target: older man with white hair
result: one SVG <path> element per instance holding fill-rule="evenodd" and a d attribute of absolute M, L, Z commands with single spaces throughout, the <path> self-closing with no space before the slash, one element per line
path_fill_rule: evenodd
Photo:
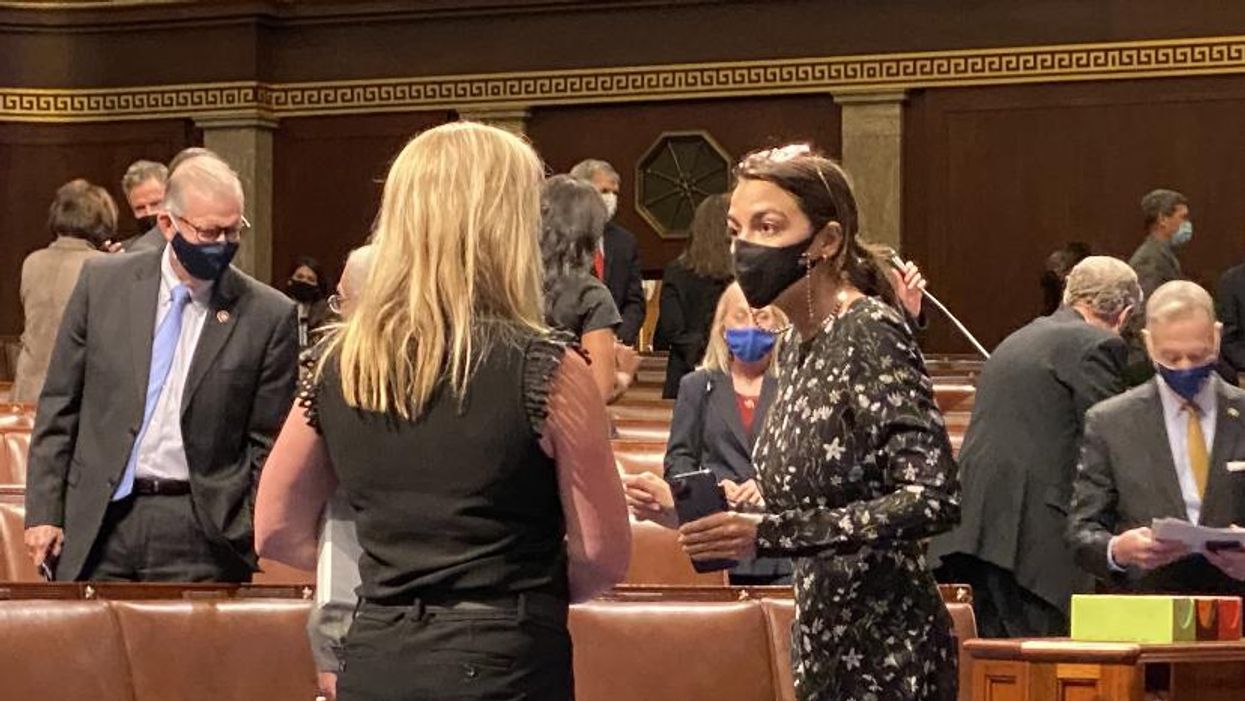
<path fill-rule="evenodd" d="M 622 320 L 616 334 L 620 342 L 628 346 L 635 346 L 646 316 L 646 300 L 643 288 L 642 270 L 636 236 L 613 220 L 618 209 L 621 177 L 610 163 L 596 159 L 587 159 L 575 165 L 570 172 L 571 176 L 589 183 L 600 193 L 606 205 L 608 220 L 594 262 L 594 273 L 604 282 L 614 301 Z"/>
<path fill-rule="evenodd" d="M 1245 458 L 1245 392 L 1226 383 L 1214 373 L 1221 335 L 1210 294 L 1192 282 L 1172 281 L 1157 288 L 1146 305 L 1145 345 L 1158 374 L 1151 381 L 1094 407 L 1087 415 L 1083 451 L 1077 472 L 1069 536 L 1080 565 L 1117 589 L 1139 593 L 1245 594 L 1245 552 L 1238 550 L 1191 552 L 1182 543 L 1157 539 L 1150 527 L 1155 518 L 1172 518 L 1213 528 L 1245 524 L 1245 471 L 1237 469 Z"/>
<path fill-rule="evenodd" d="M 170 178 L 157 224 L 168 246 L 130 254 L 93 259 L 83 269 L 66 308 L 39 403 L 28 466 L 26 543 L 33 561 L 51 578 L 64 580 L 181 581 L 248 581 L 257 564 L 253 546 L 253 498 L 259 472 L 292 401 L 297 368 L 294 306 L 282 295 L 229 265 L 246 229 L 243 192 L 238 176 L 222 159 L 201 155 L 182 162 Z"/>
<path fill-rule="evenodd" d="M 1068 274 L 1061 308 L 1049 316 L 1040 317 L 1003 340 L 982 369 L 972 416 L 959 457 L 963 492 L 961 526 L 933 542 L 930 552 L 943 560 L 942 578 L 972 584 L 979 630 L 984 637 L 1038 637 L 1067 635 L 1071 594 L 1091 588 L 1089 578 L 1077 568 L 1071 551 L 1059 536 L 1066 530 L 1072 480 L 1085 412 L 1095 403 L 1122 391 L 1127 347 L 1118 332 L 1142 297 L 1137 276 L 1125 262 L 1111 257 L 1099 256 L 1084 258 Z"/>

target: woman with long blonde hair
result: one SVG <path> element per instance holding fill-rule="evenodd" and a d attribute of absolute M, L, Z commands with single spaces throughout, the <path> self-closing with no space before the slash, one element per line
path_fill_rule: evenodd
<path fill-rule="evenodd" d="M 374 263 L 348 320 L 327 338 L 315 370 L 267 461 L 255 511 L 258 552 L 302 568 L 315 567 L 317 516 L 338 481 L 356 514 L 362 582 L 356 619 L 346 639 L 338 692 L 341 699 L 456 698 L 571 699 L 571 644 L 566 629 L 567 604 L 607 589 L 623 577 L 629 554 L 629 526 L 609 443 L 605 408 L 584 360 L 545 328 L 540 257 L 537 244 L 542 163 L 523 139 L 499 129 L 461 121 L 430 130 L 410 141 L 391 166 L 373 239 Z"/>

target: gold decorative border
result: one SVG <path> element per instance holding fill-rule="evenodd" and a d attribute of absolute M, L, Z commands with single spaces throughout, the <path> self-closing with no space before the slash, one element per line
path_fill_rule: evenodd
<path fill-rule="evenodd" d="M 244 82 L 109 89 L 29 89 L 0 87 L 0 121 L 90 121 L 179 117 L 202 119 L 249 114 L 264 118 L 469 108 L 529 108 L 534 106 L 847 91 L 891 91 L 936 87 L 1145 78 L 1245 73 L 1245 36 L 1151 41 L 713 63 L 283 84 Z"/>

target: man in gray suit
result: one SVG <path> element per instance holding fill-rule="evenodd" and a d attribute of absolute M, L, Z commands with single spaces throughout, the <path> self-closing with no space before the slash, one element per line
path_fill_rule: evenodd
<path fill-rule="evenodd" d="M 1167 282 L 1185 278 L 1174 250 L 1190 242 L 1194 233 L 1187 200 L 1180 192 L 1163 189 L 1157 189 L 1146 194 L 1140 202 L 1147 236 L 1132 255 L 1128 263 L 1136 272 L 1144 294 L 1148 298 L 1159 287 Z M 1153 373 L 1148 362 L 1143 341 L 1140 334 L 1144 321 L 1139 314 L 1125 329 L 1125 338 L 1129 345 L 1129 384 L 1136 384 L 1149 378 Z"/>
<path fill-rule="evenodd" d="M 1117 590 L 1141 593 L 1204 593 L 1245 594 L 1245 551 L 1189 553 L 1183 544 L 1155 539 L 1149 527 L 1153 519 L 1168 517 L 1216 528 L 1245 523 L 1245 392 L 1222 381 L 1213 371 L 1218 354 L 1221 332 L 1210 296 L 1193 282 L 1173 281 L 1158 288 L 1147 303 L 1144 341 L 1159 374 L 1151 381 L 1093 407 L 1087 415 L 1083 450 L 1074 486 L 1073 510 L 1068 534 L 1080 565 Z"/>
<path fill-rule="evenodd" d="M 1090 406 L 1123 390 L 1122 374 L 1126 350 L 1117 332 L 1141 297 L 1136 275 L 1122 260 L 1100 256 L 1083 259 L 1068 273 L 1062 306 L 1054 314 L 1036 319 L 1004 340 L 982 369 L 972 416 L 959 457 L 963 495 L 960 527 L 932 541 L 931 556 L 942 557 L 941 579 L 972 584 L 979 632 L 985 637 L 1040 637 L 1066 635 L 1071 595 L 1090 586 L 1088 579 L 1076 566 L 1071 551 L 1057 535 L 1065 531 L 1083 418 Z"/>
<path fill-rule="evenodd" d="M 26 544 L 36 566 L 46 566 L 61 580 L 196 581 L 247 581 L 254 569 L 252 509 L 258 473 L 292 401 L 296 371 L 296 323 L 293 305 L 282 295 L 228 265 L 245 229 L 242 187 L 235 173 L 220 159 L 204 156 L 185 161 L 170 178 L 159 226 L 169 245 L 159 249 L 94 259 L 84 267 L 66 309 L 39 404 L 28 464 Z"/>

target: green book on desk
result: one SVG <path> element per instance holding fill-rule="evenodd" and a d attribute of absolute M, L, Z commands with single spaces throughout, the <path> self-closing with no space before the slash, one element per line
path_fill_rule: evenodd
<path fill-rule="evenodd" d="M 1196 605 L 1191 597 L 1148 595 L 1074 595 L 1072 601 L 1071 624 L 1071 637 L 1078 641 L 1158 643 L 1191 642 L 1197 640 Z"/>

